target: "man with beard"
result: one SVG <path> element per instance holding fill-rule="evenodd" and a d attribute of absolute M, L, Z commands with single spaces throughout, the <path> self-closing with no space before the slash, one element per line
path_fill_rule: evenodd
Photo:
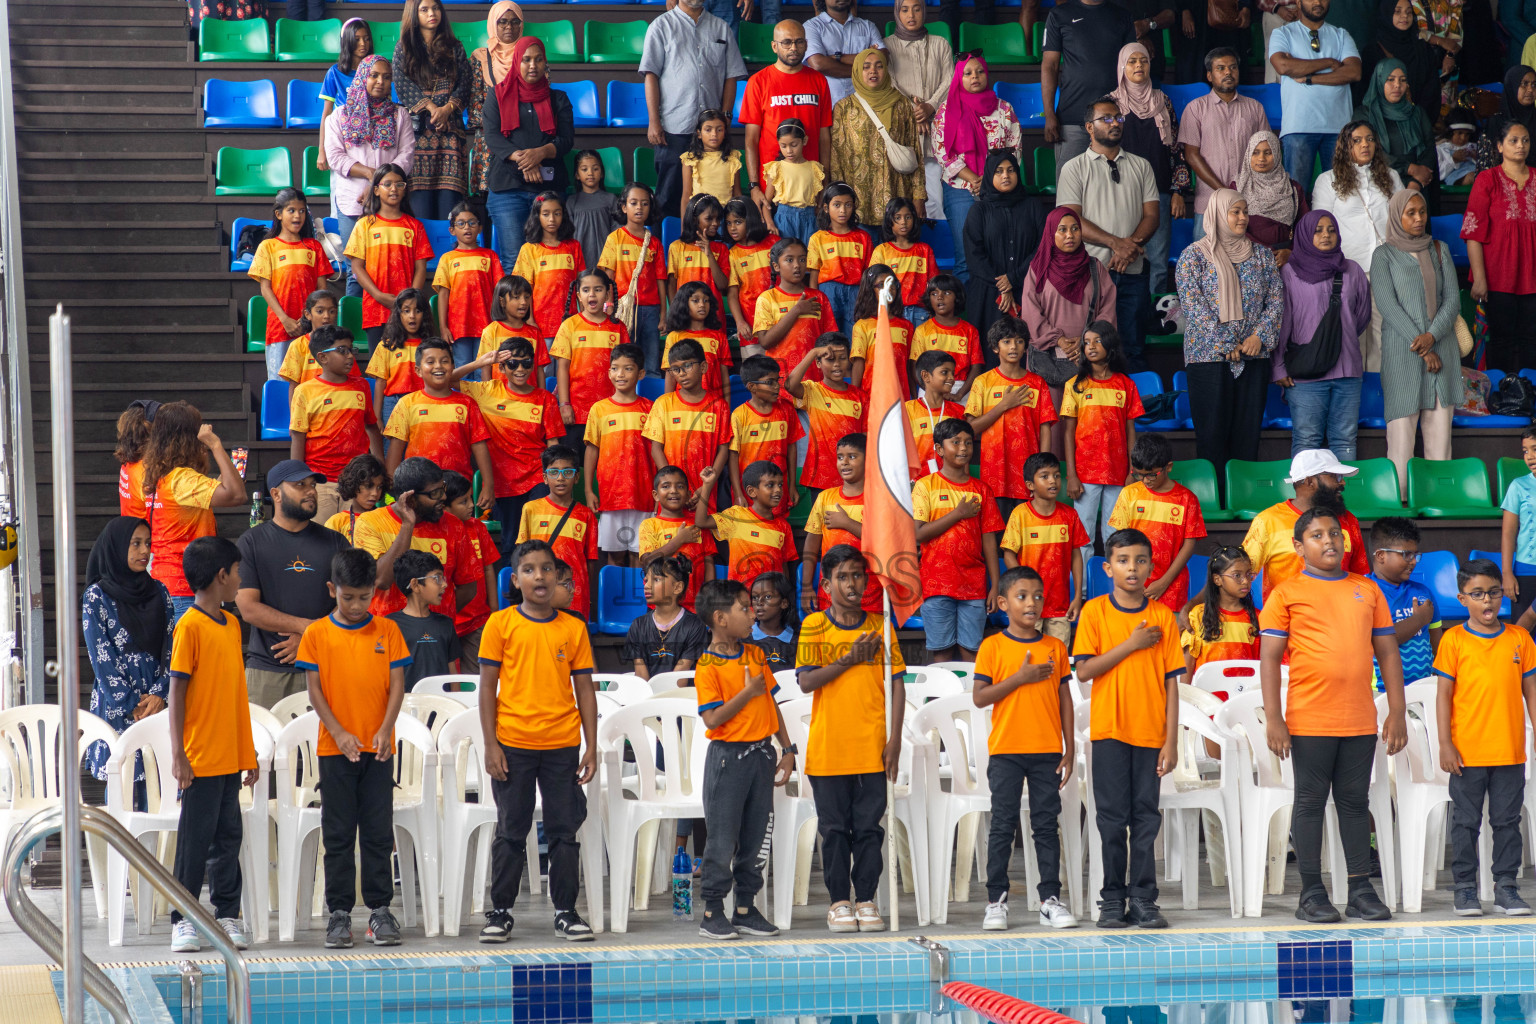
<path fill-rule="evenodd" d="M 748 80 L 738 119 L 744 127 L 744 146 L 747 175 L 750 183 L 750 197 L 770 224 L 772 212 L 762 189 L 762 167 L 779 157 L 778 128 L 788 118 L 798 118 L 805 129 L 804 157 L 808 160 L 821 162 L 826 172 L 831 150 L 830 137 L 832 110 L 828 81 L 823 74 L 803 64 L 807 50 L 806 33 L 798 21 L 786 20 L 775 24 L 772 46 L 777 58 L 775 63 L 753 74 Z"/>
<path fill-rule="evenodd" d="M 1343 570 L 1364 576 L 1370 572 L 1370 562 L 1358 519 L 1344 508 L 1343 495 L 1346 479 L 1358 473 L 1358 469 L 1342 464 L 1328 448 L 1299 451 L 1293 458 L 1287 482 L 1293 485 L 1297 497 L 1279 503 L 1259 513 L 1252 521 L 1242 544 L 1255 572 L 1262 574 L 1264 600 L 1281 583 L 1303 571 L 1303 561 L 1293 545 L 1294 525 L 1303 513 L 1313 508 L 1328 509 L 1336 516 L 1344 533 Z"/>
<path fill-rule="evenodd" d="M 1124 118 L 1115 99 L 1105 95 L 1087 106 L 1083 121 L 1090 138 L 1089 149 L 1067 162 L 1059 171 L 1057 202 L 1071 209 L 1080 220 L 1083 239 L 1091 255 L 1105 264 L 1116 287 L 1116 320 L 1128 366 L 1133 371 L 1146 370 L 1142 324 L 1150 306 L 1149 275 L 1144 246 L 1158 228 L 1161 206 L 1155 173 L 1149 161 L 1121 149 Z"/>
<path fill-rule="evenodd" d="M 289 459 L 275 465 L 266 476 L 274 511 L 273 519 L 246 532 L 236 544 L 240 554 L 236 603 L 241 618 L 251 626 L 246 659 L 246 679 L 251 702 L 269 708 L 285 697 L 306 690 L 305 672 L 294 665 L 299 642 L 309 624 L 331 612 L 336 605 L 327 588 L 332 557 L 350 546 L 343 535 L 314 522 L 318 507 L 317 486 L 328 481 L 301 461 Z"/>
<path fill-rule="evenodd" d="M 1220 47 L 1205 55 L 1205 75 L 1212 91 L 1188 103 L 1180 117 L 1178 130 L 1187 166 L 1196 179 L 1196 193 L 1194 205 L 1195 239 L 1203 236 L 1203 213 L 1213 192 L 1238 180 L 1249 139 L 1257 132 L 1271 129 L 1263 107 L 1258 101 L 1237 92 L 1241 71 L 1241 58 L 1234 48 Z"/>
<path fill-rule="evenodd" d="M 1345 29 L 1325 21 L 1330 9 L 1330 0 L 1301 0 L 1299 19 L 1276 29 L 1269 42 L 1269 61 L 1280 77 L 1282 107 L 1285 115 L 1280 130 L 1284 165 L 1288 174 L 1310 193 L 1314 175 L 1314 158 L 1321 152 L 1324 166 L 1330 164 L 1337 134 L 1352 118 L 1353 102 L 1350 84 L 1360 80 L 1363 68 L 1355 41 Z"/>
<path fill-rule="evenodd" d="M 804 24 L 807 45 L 804 64 L 827 76 L 832 104 L 853 93 L 852 76 L 853 64 L 864 49 L 872 47 L 885 51 L 885 44 L 880 31 L 872 22 L 856 15 L 854 0 L 825 0 L 825 9 Z"/>
<path fill-rule="evenodd" d="M 403 460 L 393 474 L 392 487 L 397 497 L 393 505 L 379 507 L 356 518 L 354 529 L 355 544 L 376 558 L 376 590 L 369 610 L 375 615 L 386 616 L 405 608 L 406 596 L 395 586 L 393 569 L 396 558 L 406 550 L 421 550 L 435 555 L 442 564 L 445 577 L 452 587 L 432 610 L 453 617 L 459 604 L 472 600 L 479 579 L 479 566 L 466 529 L 457 517 L 446 514 L 447 490 L 442 470 L 428 458 L 416 457 Z"/>

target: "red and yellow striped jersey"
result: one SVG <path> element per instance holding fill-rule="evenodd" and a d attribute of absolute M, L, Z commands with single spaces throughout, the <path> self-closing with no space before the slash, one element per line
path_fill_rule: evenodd
<path fill-rule="evenodd" d="M 870 259 L 870 265 L 882 264 L 890 267 L 900 283 L 901 303 L 907 306 L 921 305 L 929 281 L 939 273 L 934 252 L 927 243 L 918 242 L 905 249 L 892 242 L 881 242 L 875 249 Z"/>
<path fill-rule="evenodd" d="M 674 331 L 667 334 L 661 362 L 662 369 L 670 369 L 670 352 L 677 342 L 686 339 L 697 341 L 704 350 L 706 365 L 702 386 L 706 391 L 724 396 L 724 390 L 730 358 L 726 333 L 722 330 L 701 329 L 697 330 L 690 329 L 685 331 Z"/>
<path fill-rule="evenodd" d="M 803 294 L 816 303 L 815 309 L 800 315 L 788 335 L 766 353 L 779 362 L 782 377 L 786 379 L 821 334 L 839 329 L 825 293 L 807 287 L 802 294 L 790 294 L 775 286 L 760 294 L 753 318 L 752 328 L 754 335 L 760 335 L 780 322 L 798 302 Z M 820 379 L 820 369 L 812 364 L 807 376 L 812 379 Z"/>
<path fill-rule="evenodd" d="M 1059 502 L 1049 516 L 1041 516 L 1029 501 L 1022 501 L 1012 512 L 999 545 L 1000 549 L 1014 551 L 1019 565 L 1031 567 L 1039 573 L 1044 583 L 1044 601 L 1041 613 L 1043 618 L 1057 618 L 1067 614 L 1072 598 L 1069 583 L 1073 551 L 1092 543 L 1075 509 Z M 1076 584 L 1080 591 L 1084 582 L 1078 579 Z"/>
<path fill-rule="evenodd" d="M 828 526 L 826 520 L 827 512 L 838 507 L 853 521 L 862 524 L 864 515 L 864 494 L 848 495 L 842 486 L 825 488 L 818 494 L 807 519 L 804 532 L 821 536 L 821 550 L 823 554 L 835 546 L 845 544 L 862 551 L 861 538 L 852 533 Z M 861 606 L 866 611 L 880 612 L 883 605 L 882 589 L 878 579 L 870 572 Z M 818 607 L 825 609 L 831 605 L 824 589 L 818 588 Z"/>
<path fill-rule="evenodd" d="M 1076 418 L 1075 431 L 1076 444 L 1075 461 L 1077 476 L 1084 483 L 1123 485 L 1129 475 L 1128 423 L 1144 413 L 1135 384 L 1126 375 L 1117 373 L 1103 381 L 1087 379 L 1080 390 L 1075 386 L 1079 378 L 1073 377 L 1064 387 L 1060 416 Z"/>
<path fill-rule="evenodd" d="M 599 256 L 598 266 L 608 272 L 615 282 L 616 289 L 615 302 L 627 293 L 636 268 L 642 261 L 641 248 L 643 237 L 634 235 L 624 225 L 613 231 L 607 238 Z M 660 299 L 659 286 L 667 277 L 666 265 L 659 240 L 653 235 L 643 257 L 645 268 L 637 286 L 636 305 L 659 305 Z"/>
<path fill-rule="evenodd" d="M 955 380 L 964 381 L 972 368 L 983 364 L 978 330 L 963 319 L 952 326 L 945 326 L 932 317 L 916 328 L 908 357 L 914 362 L 928 350 L 940 350 L 950 353 L 955 359 Z"/>
<path fill-rule="evenodd" d="M 686 559 L 692 566 L 689 582 L 680 602 L 683 607 L 693 611 L 697 594 L 705 580 L 714 578 L 710 561 L 717 549 L 714 537 L 709 532 L 702 532 L 699 540 L 682 545 L 674 556 Z M 644 556 L 669 544 L 681 529 L 694 525 L 694 517 L 678 518 L 657 515 L 643 520 L 638 532 L 639 556 Z"/>
<path fill-rule="evenodd" d="M 413 285 L 417 261 L 431 261 L 434 255 L 424 227 L 415 217 L 406 216 L 393 220 L 377 216 L 364 216 L 355 226 L 344 253 L 348 258 L 362 258 L 366 272 L 378 291 L 392 296 Z M 365 289 L 362 302 L 364 328 L 380 326 L 387 321 L 390 311 L 380 304 Z"/>
<path fill-rule="evenodd" d="M 365 383 L 350 381 L 335 385 L 318 377 L 300 384 L 291 396 L 290 429 L 307 434 L 302 458 L 308 467 L 334 481 L 353 458 L 370 451 L 369 427 L 378 428 L 370 390 Z"/>
<path fill-rule="evenodd" d="M 562 323 L 550 348 L 550 355 L 557 359 L 566 359 L 569 363 L 569 399 L 576 423 L 585 423 L 593 403 L 613 395 L 614 389 L 608 377 L 611 349 L 629 341 L 629 333 L 620 321 L 611 318 L 603 322 L 594 322 L 579 312 Z"/>
<path fill-rule="evenodd" d="M 1152 575 L 1148 583 L 1162 579 L 1186 539 L 1198 539 L 1207 536 L 1199 499 L 1188 488 L 1171 480 L 1169 491 L 1155 492 L 1139 480 L 1122 488 L 1109 519 L 1109 527 L 1114 530 L 1133 528 L 1145 533 L 1152 544 Z M 1187 598 L 1189 573 L 1185 568 L 1164 592 L 1159 599 L 1177 613 L 1183 606 Z"/>
<path fill-rule="evenodd" d="M 697 281 L 704 283 L 719 301 L 724 290 L 717 283 L 713 272 L 698 243 L 675 239 L 670 246 L 667 254 L 668 274 L 676 278 L 675 286 L 679 288 L 686 283 Z M 722 272 L 729 273 L 729 250 L 723 243 L 712 242 L 708 244 L 715 264 Z"/>
<path fill-rule="evenodd" d="M 624 404 L 610 397 L 599 400 L 592 406 L 586 419 L 585 443 L 598 449 L 596 480 L 600 511 L 651 510 L 655 508 L 652 496 L 653 464 L 648 443 L 643 434 L 652 405 L 648 399 L 637 397 L 632 403 Z"/>
<path fill-rule="evenodd" d="M 402 395 L 421 390 L 424 386 L 416 364 L 416 355 L 421 339 L 406 339 L 400 349 L 390 349 L 381 344 L 375 347 L 368 364 L 367 375 L 383 381 L 385 396 Z"/>
<path fill-rule="evenodd" d="M 817 230 L 808 242 L 807 267 L 817 273 L 817 284 L 832 282 L 855 286 L 860 283 L 864 271 L 869 264 L 874 245 L 870 235 L 861 229 L 854 229 L 841 234 L 828 230 Z"/>
<path fill-rule="evenodd" d="M 848 434 L 864 432 L 867 419 L 867 397 L 862 389 L 849 385 L 840 391 L 824 382 L 804 381 L 803 396 L 796 404 L 807 413 L 809 442 L 800 475 L 800 484 L 819 489 L 841 485 L 841 478 L 837 472 L 836 447 L 840 439 Z"/>
<path fill-rule="evenodd" d="M 799 416 L 791 400 L 782 396 L 769 414 L 762 414 L 750 401 L 734 409 L 731 416 L 732 430 L 731 450 L 737 454 L 739 468 L 743 470 L 753 462 L 768 461 L 779 467 L 788 482 L 788 454 L 805 434 Z M 790 506 L 787 486 L 784 497 L 775 512 L 779 515 L 785 514 Z"/>
<path fill-rule="evenodd" d="M 699 403 L 691 403 L 682 398 L 681 393 L 675 391 L 663 395 L 654 402 L 646 419 L 643 434 L 645 440 L 662 443 L 666 463 L 683 469 L 687 476 L 689 489 L 696 489 L 701 485 L 703 469 L 714 464 L 721 447 L 728 447 L 731 441 L 731 414 L 725 400 L 718 395 L 707 392 Z M 710 503 L 712 508 L 715 496 L 711 494 Z"/>
<path fill-rule="evenodd" d="M 791 527 L 782 516 L 763 519 L 749 506 L 735 505 L 713 515 L 713 532 L 717 539 L 729 544 L 728 578 L 749 585 L 761 573 L 771 571 L 785 572 L 787 563 L 798 558 Z"/>
<path fill-rule="evenodd" d="M 537 386 L 527 394 L 520 394 L 510 389 L 503 378 L 498 375 L 497 379 L 480 383 L 463 380 L 459 385 L 460 390 L 477 403 L 490 438 L 488 447 L 494 474 L 494 492 L 497 499 L 524 494 L 541 483 L 543 477 L 540 457 L 549 440 L 563 438 L 566 430 L 553 394 Z"/>
<path fill-rule="evenodd" d="M 565 316 L 566 305 L 572 283 L 580 272 L 586 269 L 581 243 L 573 237 L 552 248 L 537 242 L 525 242 L 517 256 L 512 273 L 529 281 L 533 288 L 532 317 L 544 338 L 553 338 Z"/>
<path fill-rule="evenodd" d="M 547 496 L 526 503 L 518 529 L 517 544 L 534 538 L 550 543 L 556 557 L 566 562 L 572 569 L 574 588 L 570 610 L 584 617 L 590 617 L 590 590 L 588 561 L 598 558 L 596 517 L 586 505 L 576 502 L 570 509 L 570 515 L 566 517 L 566 508 L 556 504 Z M 561 524 L 562 516 L 566 519 L 557 537 L 554 529 Z"/>
<path fill-rule="evenodd" d="M 979 440 L 980 475 L 996 495 L 1018 499 L 1028 499 L 1032 492 L 1022 472 L 1026 459 L 1040 450 L 1041 426 L 1059 419 L 1045 379 L 1027 370 L 1021 378 L 1010 378 L 999 368 L 982 373 L 973 380 L 965 411 L 972 418 L 987 414 L 1014 389 L 1023 388 L 1029 392 L 1020 405 L 1008 410 L 983 433 Z"/>
<path fill-rule="evenodd" d="M 321 370 L 310 351 L 309 346 L 310 335 L 306 334 L 292 340 L 279 370 L 279 377 L 295 385 L 319 377 Z M 348 378 L 359 382 L 363 380 L 363 369 L 355 358 Z"/>
<path fill-rule="evenodd" d="M 193 539 L 216 534 L 215 518 L 210 504 L 219 482 L 192 468 L 176 467 L 159 479 L 154 493 L 146 496 L 147 514 L 151 524 L 151 575 L 165 585 L 172 597 L 192 596 L 193 592 L 183 573 L 182 554 Z"/>
<path fill-rule="evenodd" d="M 759 296 L 773 286 L 774 279 L 769 257 L 772 248 L 780 239 L 776 234 L 769 234 L 763 241 L 755 244 L 739 244 L 730 248 L 728 255 L 730 266 L 728 287 L 737 288 L 739 305 L 749 325 L 753 322 Z"/>
<path fill-rule="evenodd" d="M 914 440 L 918 457 L 918 466 L 910 473 L 914 482 L 924 476 L 939 471 L 939 462 L 935 454 L 932 436 L 935 427 L 945 419 L 964 418 L 965 409 L 957 403 L 943 399 L 938 406 L 929 406 L 922 395 L 906 402 L 905 409 Z"/>
<path fill-rule="evenodd" d="M 863 373 L 859 385 L 867 394 L 873 384 L 875 337 L 878 324 L 877 318 L 866 318 L 856 322 L 853 329 L 850 354 L 851 358 L 864 360 Z M 896 360 L 897 374 L 903 401 L 911 397 L 909 363 L 908 353 L 915 329 L 909 321 L 899 316 L 889 316 L 889 322 L 893 354 Z"/>
<path fill-rule="evenodd" d="M 267 280 L 284 314 L 295 320 L 302 318 L 306 298 L 318 288 L 319 280 L 330 276 L 336 271 L 318 241 L 311 237 L 292 244 L 279 238 L 269 238 L 259 242 L 247 275 L 255 280 Z M 290 340 L 275 311 L 268 309 L 265 336 L 267 344 L 281 343 Z"/>
<path fill-rule="evenodd" d="M 537 325 L 531 322 L 521 327 L 513 328 L 498 320 L 493 320 L 481 331 L 477 358 L 497 350 L 503 342 L 516 336 L 528 340 L 534 349 L 536 371 L 551 364 L 552 360 L 545 342 Z M 536 373 L 532 383 L 541 389 L 544 385 L 543 374 Z"/>

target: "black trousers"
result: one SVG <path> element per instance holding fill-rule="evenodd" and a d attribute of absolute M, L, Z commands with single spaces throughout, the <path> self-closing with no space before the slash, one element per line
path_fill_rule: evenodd
<path fill-rule="evenodd" d="M 199 898 L 206 874 L 215 918 L 236 918 L 240 916 L 242 885 L 239 857 L 243 836 L 239 799 L 242 773 L 194 778 L 190 786 L 182 791 L 174 869 L 175 876 L 195 900 Z M 180 921 L 182 914 L 172 910 L 172 923 Z"/>
<path fill-rule="evenodd" d="M 354 846 L 358 851 L 361 867 L 361 889 L 364 905 L 371 910 L 389 907 L 394 890 L 390 858 L 394 844 L 392 812 L 394 782 L 392 761 L 378 761 L 373 753 L 363 752 L 355 763 L 340 754 L 318 757 L 321 800 L 321 828 L 324 847 L 325 893 L 328 912 L 353 910 L 358 882 L 354 858 Z"/>
<path fill-rule="evenodd" d="M 1093 740 L 1092 746 L 1096 819 L 1100 834 L 1104 874 L 1100 900 L 1121 900 L 1128 896 L 1155 900 L 1158 894 L 1153 847 L 1162 823 L 1158 803 L 1160 780 L 1156 771 L 1159 748 L 1134 746 L 1115 739 Z"/>
<path fill-rule="evenodd" d="M 501 745 L 507 763 L 507 779 L 490 781 L 497 808 L 497 823 L 491 850 L 491 895 L 494 910 L 513 909 L 526 863 L 526 840 L 532 824 L 536 792 L 542 799 L 542 817 L 548 850 L 548 875 L 550 895 L 556 911 L 575 910 L 579 886 L 580 850 L 577 833 L 587 817 L 586 795 L 577 781 L 580 746 L 543 750 L 524 750 Z"/>
<path fill-rule="evenodd" d="M 409 195 L 413 215 L 422 220 L 448 220 L 451 210 L 466 199 L 465 192 L 448 189 L 414 189 Z"/>
<path fill-rule="evenodd" d="M 1375 734 L 1349 737 L 1291 736 L 1295 792 L 1292 819 L 1292 835 L 1303 892 L 1322 883 L 1321 850 L 1326 804 L 1331 792 L 1335 805 L 1350 878 L 1369 877 L 1371 824 L 1368 808 L 1368 792 L 1377 738 Z"/>
<path fill-rule="evenodd" d="M 1450 775 L 1449 790 L 1452 808 L 1453 883 L 1458 887 L 1477 885 L 1478 843 L 1485 797 L 1493 840 L 1491 872 L 1496 884 L 1513 884 L 1522 862 L 1522 847 L 1519 827 L 1525 786 L 1524 764 L 1462 768 L 1462 775 Z"/>
<path fill-rule="evenodd" d="M 519 530 L 523 508 L 529 502 L 548 495 L 549 491 L 547 484 L 541 482 L 524 494 L 495 499 L 496 516 L 501 525 L 498 541 L 499 556 L 496 565 L 497 570 L 509 564 L 510 552 L 515 545 Z"/>
<path fill-rule="evenodd" d="M 999 901 L 1009 888 L 1008 870 L 1014 836 L 1019 824 L 1024 785 L 1028 785 L 1031 830 L 1039 869 L 1038 895 L 1042 901 L 1060 895 L 1060 848 L 1058 820 L 1061 811 L 1059 766 L 1060 754 L 997 754 L 989 759 L 988 781 L 992 796 L 992 816 L 987 849 L 987 887 L 989 902 Z"/>
<path fill-rule="evenodd" d="M 875 901 L 883 862 L 884 829 L 881 822 L 886 810 L 886 778 L 883 772 L 861 774 L 813 776 L 812 783 L 822 849 L 824 879 L 831 901 L 835 903 L 850 900 L 850 889 L 858 903 Z"/>
<path fill-rule="evenodd" d="M 1488 321 L 1488 340 L 1486 348 L 1486 363 L 1489 368 L 1503 370 L 1507 375 L 1527 366 L 1536 366 L 1536 294 L 1526 295 L 1490 291 L 1485 304 Z"/>
<path fill-rule="evenodd" d="M 749 907 L 763 886 L 763 869 L 767 859 L 765 843 L 772 815 L 775 761 L 774 749 L 766 740 L 754 743 L 712 741 L 707 750 L 703 788 L 706 830 L 700 891 L 707 906 L 722 902 L 728 892 L 734 892 L 735 906 Z"/>
<path fill-rule="evenodd" d="M 1223 480 L 1225 463 L 1232 459 L 1256 462 L 1271 371 L 1271 360 L 1265 359 L 1246 360 L 1243 372 L 1235 379 L 1227 362 L 1197 362 L 1186 365 L 1190 403 L 1196 438 L 1196 455 L 1214 463 L 1218 480 Z"/>
<path fill-rule="evenodd" d="M 958 48 L 961 17 L 961 0 L 941 0 L 940 7 L 939 20 L 947 24 L 954 46 L 955 52 L 959 52 Z M 978 25 L 991 25 L 994 20 L 994 12 L 995 0 L 975 0 L 971 15 L 967 20 Z"/>
<path fill-rule="evenodd" d="M 665 133 L 666 144 L 655 148 L 655 166 L 657 178 L 657 187 L 652 212 L 652 226 L 658 229 L 663 217 L 680 215 L 682 196 L 682 167 L 680 161 L 681 156 L 688 152 L 693 142 L 693 134 L 679 134 Z"/>
<path fill-rule="evenodd" d="M 288 18 L 296 20 L 316 21 L 325 19 L 325 0 L 287 0 L 286 7 Z"/>

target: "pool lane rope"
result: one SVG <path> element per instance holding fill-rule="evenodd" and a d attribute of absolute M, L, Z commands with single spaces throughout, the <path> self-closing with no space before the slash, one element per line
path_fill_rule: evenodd
<path fill-rule="evenodd" d="M 943 995 L 999 1024 L 1079 1024 L 1074 1019 L 1015 997 L 1003 994 L 974 984 L 962 982 L 949 982 L 940 987 Z"/>

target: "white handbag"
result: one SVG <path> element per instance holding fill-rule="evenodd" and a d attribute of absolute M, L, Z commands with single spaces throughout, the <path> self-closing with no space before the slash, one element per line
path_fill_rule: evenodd
<path fill-rule="evenodd" d="M 914 149 L 894 140 L 879 118 L 867 102 L 855 92 L 854 96 L 858 101 L 882 138 L 890 165 L 899 174 L 912 174 L 922 166 L 922 159 Z"/>

